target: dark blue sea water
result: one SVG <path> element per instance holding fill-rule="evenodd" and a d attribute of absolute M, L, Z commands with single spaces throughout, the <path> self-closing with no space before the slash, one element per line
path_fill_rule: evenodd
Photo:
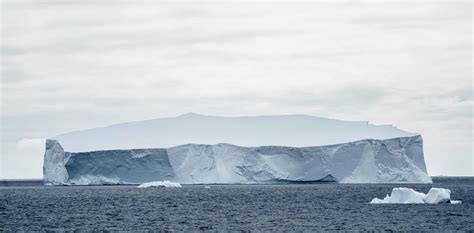
<path fill-rule="evenodd" d="M 186 185 L 181 188 L 155 188 L 139 189 L 133 186 L 102 186 L 46 187 L 37 182 L 0 182 L 0 230 L 125 230 L 129 231 L 142 230 L 168 230 L 172 231 L 193 230 L 209 230 L 213 231 L 228 230 L 256 231 L 339 230 L 474 230 L 474 177 L 435 177 L 433 185 L 403 184 L 337 184 L 333 183 L 315 184 L 249 185 L 211 185 L 211 189 L 200 185 Z M 373 205 L 368 202 L 375 197 L 383 198 L 394 187 L 410 187 L 426 193 L 431 187 L 449 188 L 452 192 L 452 199 L 463 200 L 461 205 L 446 204 L 429 205 L 411 204 Z"/>

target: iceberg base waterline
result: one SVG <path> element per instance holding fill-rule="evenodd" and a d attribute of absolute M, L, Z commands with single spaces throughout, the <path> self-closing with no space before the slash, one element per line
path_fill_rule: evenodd
<path fill-rule="evenodd" d="M 156 181 L 144 183 L 137 186 L 137 188 L 141 188 L 158 187 L 163 187 L 174 188 L 178 188 L 183 187 L 178 183 L 177 183 L 165 180 L 166 181 Z"/>
<path fill-rule="evenodd" d="M 59 142 L 54 140 L 47 140 L 44 162 L 44 184 L 49 185 L 86 185 L 109 184 L 140 184 L 160 180 L 166 180 L 182 184 L 248 184 L 292 182 L 308 183 L 315 182 L 364 183 L 432 183 L 431 178 L 427 175 L 423 154 L 422 139 L 419 135 L 415 136 L 380 140 L 368 139 L 334 145 L 307 147 L 266 146 L 254 147 L 243 147 L 224 143 L 212 145 L 190 144 L 166 148 L 94 151 L 88 152 L 65 152 Z"/>

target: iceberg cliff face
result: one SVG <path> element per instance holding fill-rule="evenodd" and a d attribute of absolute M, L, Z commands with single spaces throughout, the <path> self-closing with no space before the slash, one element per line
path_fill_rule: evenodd
<path fill-rule="evenodd" d="M 57 141 L 51 140 L 47 140 L 46 143 L 43 168 L 43 180 L 45 184 L 54 185 L 58 185 L 65 184 L 68 179 L 68 173 L 65 166 L 65 163 L 67 160 L 65 153 L 61 145 Z"/>
<path fill-rule="evenodd" d="M 427 173 L 422 151 L 422 137 L 418 136 L 396 138 L 384 140 L 362 140 L 334 145 L 310 147 L 294 147 L 274 146 L 244 147 L 228 144 L 205 145 L 201 144 L 189 144 L 163 149 L 142 149 L 98 151 L 70 153 L 63 150 L 59 142 L 52 140 L 47 140 L 44 167 L 44 182 L 48 185 L 81 185 L 106 183 L 111 184 L 136 184 L 160 180 L 167 180 L 184 184 L 233 183 L 311 182 L 316 181 L 335 181 L 345 183 L 379 183 L 398 182 L 431 183 L 431 179 Z"/>

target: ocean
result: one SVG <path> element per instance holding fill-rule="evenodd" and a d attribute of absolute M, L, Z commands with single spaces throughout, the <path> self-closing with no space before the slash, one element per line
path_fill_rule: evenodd
<path fill-rule="evenodd" d="M 474 230 L 474 177 L 433 177 L 434 184 L 342 184 L 332 183 L 310 184 L 246 185 L 210 185 L 209 189 L 202 185 L 185 185 L 181 188 L 153 188 L 139 189 L 134 186 L 64 186 L 46 187 L 39 181 L 0 181 L 0 231 L 79 230 L 134 231 L 140 230 L 185 231 L 205 230 L 210 231 L 304 231 L 327 230 L 376 230 L 384 231 L 427 230 Z M 375 197 L 382 198 L 389 194 L 394 187 L 408 187 L 425 193 L 432 187 L 447 188 L 451 190 L 451 199 L 462 200 L 462 204 L 455 205 L 449 204 L 426 205 L 422 204 L 390 204 L 376 205 L 368 203 Z"/>

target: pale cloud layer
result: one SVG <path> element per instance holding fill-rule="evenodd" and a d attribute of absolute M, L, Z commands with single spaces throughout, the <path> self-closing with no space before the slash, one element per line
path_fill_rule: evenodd
<path fill-rule="evenodd" d="M 472 87 L 472 5 L 471 1 L 407 2 L 328 2 L 322 1 L 293 3 L 259 2 L 230 2 L 221 3 L 206 1 L 197 3 L 152 1 L 17 1 L 2 1 L 1 33 L 1 113 L 2 125 L 0 178 L 24 178 L 41 177 L 42 152 L 38 151 L 42 139 L 73 130 L 102 126 L 119 122 L 177 115 L 191 111 L 211 115 L 306 114 L 348 120 L 364 120 L 379 124 L 393 124 L 408 131 L 421 133 L 425 141 L 425 154 L 430 175 L 473 175 L 472 136 L 473 108 Z"/>

